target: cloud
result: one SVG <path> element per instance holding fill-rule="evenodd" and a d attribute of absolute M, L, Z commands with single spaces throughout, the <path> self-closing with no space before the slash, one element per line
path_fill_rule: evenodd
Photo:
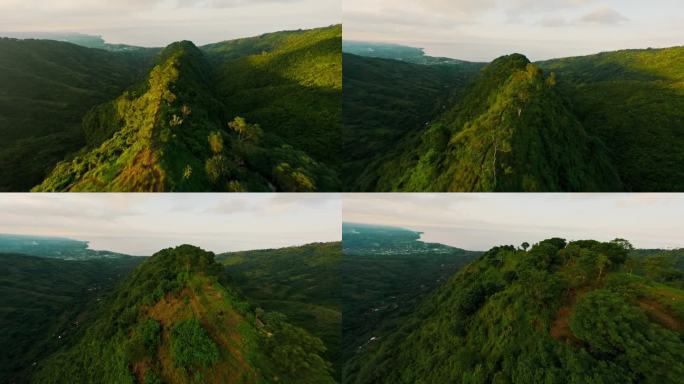
<path fill-rule="evenodd" d="M 0 196 L 0 233 L 52 236 L 63 236 L 92 242 L 94 248 L 139 255 L 150 254 L 162 248 L 185 243 L 191 243 L 216 252 L 289 246 L 315 242 L 340 241 L 341 197 L 336 194 L 232 194 L 4 194 Z"/>
<path fill-rule="evenodd" d="M 509 244 L 519 244 L 523 241 L 539 241 L 556 235 L 570 239 L 588 239 L 609 240 L 619 237 L 626 238 L 643 248 L 668 247 L 684 247 L 684 241 L 681 237 L 684 227 L 681 218 L 684 214 L 684 196 L 679 195 L 643 194 L 637 197 L 626 194 L 356 194 L 343 196 L 344 221 L 398 226 L 425 232 L 428 240 L 466 248 L 484 250 L 496 245 Z"/>
<path fill-rule="evenodd" d="M 191 40 L 200 45 L 238 38 L 259 35 L 263 33 L 284 30 L 313 28 L 340 23 L 342 18 L 340 0 L 48 0 L 0 0 L 0 27 L 3 32 L 76 32 L 93 35 L 101 35 L 108 42 L 157 47 L 165 46 L 174 41 Z"/>
<path fill-rule="evenodd" d="M 624 16 L 615 10 L 607 7 L 603 7 L 595 10 L 581 17 L 579 21 L 590 24 L 602 24 L 609 25 L 620 24 L 629 20 Z"/>
<path fill-rule="evenodd" d="M 553 58 L 593 54 L 598 52 L 634 48 L 678 46 L 682 44 L 681 4 L 673 0 L 652 0 L 647 3 L 620 0 L 367 0 L 344 0 L 344 38 L 350 40 L 395 43 L 425 48 L 426 54 L 434 56 L 444 56 L 473 61 L 490 61 L 500 56 L 514 52 L 524 53 L 532 60 L 544 60 Z M 619 34 L 611 29 L 620 27 Z"/>

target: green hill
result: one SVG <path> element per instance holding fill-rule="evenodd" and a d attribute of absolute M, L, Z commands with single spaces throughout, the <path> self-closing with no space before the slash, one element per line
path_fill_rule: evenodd
<path fill-rule="evenodd" d="M 231 113 L 259 123 L 265 132 L 271 132 L 283 138 L 289 144 L 308 153 L 312 158 L 338 171 L 342 155 L 340 145 L 341 138 L 342 66 L 341 49 L 342 25 L 323 28 L 272 33 L 255 37 L 219 43 L 202 47 L 210 61 L 215 64 L 220 97 Z"/>
<path fill-rule="evenodd" d="M 627 264 L 632 247 L 625 239 L 609 242 L 577 241 L 567 244 L 565 240 L 555 238 L 535 244 L 529 251 L 508 246 L 495 247 L 454 275 L 425 300 L 417 311 L 406 317 L 390 336 L 371 343 L 348 372 L 349 383 L 435 383 L 440 382 L 501 383 L 680 383 L 684 369 L 684 290 L 637 275 Z"/>
<path fill-rule="evenodd" d="M 266 310 L 279 312 L 287 316 L 288 321 L 308 331 L 323 340 L 327 349 L 325 355 L 326 359 L 332 362 L 338 382 L 341 372 L 340 360 L 342 315 L 341 306 L 341 286 L 340 265 L 342 260 L 341 243 L 317 243 L 296 247 L 229 253 L 218 255 L 217 260 L 226 266 L 225 273 L 232 286 L 234 286 L 253 303 Z"/>
<path fill-rule="evenodd" d="M 93 107 L 115 97 L 144 73 L 150 65 L 155 50 L 143 50 L 125 53 L 114 53 L 96 49 L 90 49 L 67 43 L 47 40 L 21 40 L 0 38 L 0 121 L 0 191 L 26 191 L 41 181 L 55 164 L 73 152 L 78 151 L 85 143 L 85 138 L 80 126 L 83 116 Z"/>
<path fill-rule="evenodd" d="M 8 81 L 7 94 L 14 95 L 32 89 L 46 88 L 44 93 L 33 97 L 61 101 L 49 107 L 16 108 L 3 116 L 16 116 L 10 121 L 0 121 L 0 134 L 18 140 L 6 153 L 0 147 L 0 169 L 8 174 L 5 190 L 20 191 L 40 183 L 34 191 L 329 191 L 340 189 L 339 175 L 341 124 L 341 26 L 313 30 L 281 32 L 197 48 L 190 42 L 174 43 L 162 50 L 135 49 L 113 52 L 48 41 L 6 40 L 17 47 L 6 56 L 7 66 L 23 71 L 29 79 L 22 82 Z M 31 45 L 52 47 L 45 68 L 26 65 L 25 55 L 31 57 L 39 49 Z M 80 53 L 83 59 L 63 70 L 70 76 L 62 76 L 55 64 L 67 66 L 72 60 L 61 56 Z M 37 75 L 61 81 L 59 89 L 44 87 Z M 6 103 L 7 110 L 23 100 L 13 98 Z M 32 178 L 27 178 L 30 164 Z"/>
<path fill-rule="evenodd" d="M 344 369 L 343 382 L 350 382 L 359 361 L 366 358 L 366 349 L 373 346 L 375 342 L 391 335 L 394 329 L 403 323 L 406 316 L 410 316 L 428 296 L 453 274 L 476 258 L 482 253 L 469 251 L 440 244 L 419 242 L 420 233 L 403 228 L 349 223 L 343 223 L 342 299 L 343 311 L 343 357 Z"/>
<path fill-rule="evenodd" d="M 143 257 L 113 257 L 104 259 L 71 261 L 0 252 L 0 330 L 0 342 L 3 346 L 0 356 L 0 383 L 25 383 L 36 369 L 35 364 L 59 349 L 73 344 L 82 333 L 83 328 L 91 322 L 102 301 L 133 268 L 143 261 Z M 69 251 L 58 244 L 51 244 L 56 249 L 63 249 L 63 257 L 68 257 Z"/>
<path fill-rule="evenodd" d="M 375 189 L 393 191 L 594 191 L 618 190 L 621 185 L 600 141 L 588 135 L 555 90 L 554 76 L 545 76 L 538 66 L 531 64 L 523 55 L 512 55 L 498 59 L 482 69 L 473 83 L 463 90 L 452 108 L 448 109 L 423 129 L 419 137 L 408 137 L 397 156 L 369 172 L 377 179 Z"/>
<path fill-rule="evenodd" d="M 214 254 L 189 245 L 163 250 L 146 260 L 125 279 L 107 300 L 97 317 L 78 342 L 39 363 L 32 383 L 98 382 L 103 383 L 149 383 L 230 382 L 335 383 L 330 375 L 331 365 L 320 356 L 326 351 L 322 342 L 302 329 L 289 324 L 281 314 L 252 308 L 230 287 L 222 283 L 223 267 L 214 261 Z"/>
<path fill-rule="evenodd" d="M 350 158 L 343 163 L 351 177 L 345 179 L 345 191 L 583 191 L 680 191 L 684 179 L 681 173 L 682 153 L 684 96 L 682 85 L 683 75 L 679 65 L 684 48 L 614 51 L 590 56 L 530 63 L 521 54 L 499 58 L 482 69 L 473 63 L 437 66 L 421 65 L 410 71 L 407 62 L 344 55 L 351 68 L 345 75 L 351 85 L 349 95 L 345 94 L 344 132 Z M 445 72 L 467 67 L 459 84 L 441 83 L 450 88 L 424 98 L 412 82 L 430 87 L 431 82 L 425 80 L 425 73 L 436 68 Z M 380 66 L 383 73 L 396 74 L 394 82 L 385 81 L 377 72 Z M 384 145 L 372 140 L 375 136 L 388 138 Z M 422 99 L 429 102 L 419 106 Z"/>
<path fill-rule="evenodd" d="M 559 92 L 572 102 L 572 110 L 588 132 L 601 138 L 608 148 L 608 153 L 627 191 L 643 192 L 684 191 L 684 171 L 680 165 L 684 162 L 684 67 L 680 64 L 684 59 L 684 46 L 666 49 L 630 50 L 603 53 L 596 55 L 554 60 L 538 63 L 543 69 L 557 74 Z"/>

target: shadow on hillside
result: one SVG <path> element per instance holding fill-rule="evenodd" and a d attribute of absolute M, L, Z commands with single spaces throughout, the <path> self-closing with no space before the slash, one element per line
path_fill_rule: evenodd
<path fill-rule="evenodd" d="M 603 78 L 590 73 L 573 70 L 568 73 L 557 67 L 558 90 L 569 103 L 572 111 L 578 118 L 588 132 L 599 137 L 607 147 L 609 156 L 617 169 L 626 191 L 643 192 L 653 192 L 684 191 L 684 136 L 684 90 L 675 88 L 673 80 L 660 75 L 615 64 L 597 66 Z"/>
<path fill-rule="evenodd" d="M 224 64 L 215 70 L 218 81 L 219 94 L 227 109 L 226 120 L 238 115 L 244 117 L 250 122 L 257 123 L 266 131 L 277 135 L 294 147 L 308 153 L 311 157 L 333 169 L 338 169 L 341 162 L 342 118 L 342 90 L 316 85 L 302 85 L 300 81 L 287 78 L 273 70 L 257 68 L 249 62 L 249 58 L 242 58 Z M 339 39 L 327 39 L 311 47 L 302 48 L 276 59 L 272 62 L 283 68 L 293 65 L 297 58 L 308 55 L 315 55 L 317 50 L 327 53 L 326 44 L 339 44 Z M 321 68 L 314 68 L 306 79 L 314 79 Z"/>

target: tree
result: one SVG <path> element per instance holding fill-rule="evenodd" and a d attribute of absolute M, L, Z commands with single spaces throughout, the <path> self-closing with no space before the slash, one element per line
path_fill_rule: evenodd
<path fill-rule="evenodd" d="M 258 124 L 248 124 L 244 118 L 238 116 L 232 121 L 228 123 L 228 127 L 232 130 L 238 134 L 238 139 L 241 141 L 247 140 L 255 143 L 259 141 L 263 135 L 263 131 Z"/>
<path fill-rule="evenodd" d="M 183 105 L 181 109 L 181 113 L 184 117 L 188 117 L 192 112 L 189 106 L 185 105 Z"/>
<path fill-rule="evenodd" d="M 598 276 L 598 280 L 601 280 L 604 270 L 610 267 L 611 263 L 610 259 L 607 255 L 603 254 L 599 254 L 596 262 L 599 272 Z"/>
<path fill-rule="evenodd" d="M 626 251 L 630 251 L 634 250 L 634 248 L 632 244 L 627 240 L 619 238 L 614 239 L 610 242 L 619 246 Z"/>
<path fill-rule="evenodd" d="M 228 123 L 228 127 L 232 130 L 238 134 L 238 139 L 241 140 L 245 134 L 248 128 L 247 122 L 244 118 L 237 116 L 234 120 Z"/>
<path fill-rule="evenodd" d="M 221 132 L 211 132 L 208 137 L 208 141 L 211 149 L 214 154 L 220 154 L 223 150 L 223 139 L 220 133 Z"/>
<path fill-rule="evenodd" d="M 522 249 L 526 251 L 529 247 L 530 246 L 528 242 L 523 242 L 521 245 L 521 247 L 524 248 Z"/>
<path fill-rule="evenodd" d="M 174 114 L 169 124 L 173 127 L 182 125 L 183 123 L 183 119 L 180 117 Z"/>
<path fill-rule="evenodd" d="M 192 175 L 192 167 L 188 164 L 187 164 L 183 171 L 183 180 L 188 180 Z"/>

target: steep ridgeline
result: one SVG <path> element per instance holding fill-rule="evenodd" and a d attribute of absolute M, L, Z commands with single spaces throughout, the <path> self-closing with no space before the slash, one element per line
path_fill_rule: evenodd
<path fill-rule="evenodd" d="M 145 258 L 124 256 L 75 261 L 29 256 L 21 254 L 5 253 L 0 250 L 0 333 L 0 383 L 25 383 L 36 370 L 35 363 L 60 349 L 73 344 L 81 335 L 83 330 L 93 319 L 103 300 L 130 271 Z M 53 243 L 54 247 L 63 249 L 62 258 L 69 258 L 69 251 Z"/>
<path fill-rule="evenodd" d="M 454 105 L 422 130 L 420 137 L 408 137 L 394 158 L 374 169 L 367 169 L 364 179 L 377 179 L 375 190 L 431 191 L 609 191 L 621 189 L 621 184 L 601 142 L 587 133 L 556 90 L 554 75 L 546 76 L 537 65 L 530 63 L 523 55 L 512 55 L 499 58 L 484 68 L 470 87 L 460 94 Z"/>
<path fill-rule="evenodd" d="M 343 382 L 348 382 L 355 374 L 356 367 L 359 363 L 358 359 L 364 359 L 369 348 L 374 348 L 377 342 L 386 338 L 416 310 L 420 303 L 453 274 L 481 254 L 443 245 L 419 241 L 420 233 L 403 228 L 347 223 L 343 223 L 342 297 L 343 311 L 343 361 L 344 367 Z"/>
<path fill-rule="evenodd" d="M 38 373 L 32 378 L 35 383 L 62 383 L 85 382 L 114 383 L 267 383 L 271 382 L 292 383 L 335 383 L 330 375 L 331 367 L 321 356 L 325 349 L 323 343 L 300 328 L 291 325 L 279 314 L 251 308 L 229 287 L 220 283 L 223 267 L 214 261 L 214 255 L 192 246 L 186 245 L 171 249 L 162 250 L 142 263 L 116 290 L 93 324 L 78 343 L 38 364 Z"/>
<path fill-rule="evenodd" d="M 603 53 L 589 56 L 560 59 L 538 63 L 546 71 L 552 71 L 557 74 L 559 92 L 572 102 L 571 108 L 588 132 L 601 138 L 608 148 L 608 154 L 617 170 L 626 190 L 640 192 L 661 192 L 668 191 L 679 192 L 684 191 L 684 98 L 684 46 L 664 49 L 630 50 Z"/>
<path fill-rule="evenodd" d="M 330 189 L 335 177 L 332 172 L 303 153 L 285 145 L 280 146 L 278 137 L 264 133 L 258 124 L 252 124 L 239 117 L 229 120 L 224 107 L 217 96 L 213 69 L 200 50 L 190 42 L 173 43 L 160 54 L 157 66 L 152 69 L 146 82 L 127 92 L 115 100 L 91 110 L 84 119 L 84 127 L 91 149 L 71 161 L 58 165 L 52 173 L 35 191 L 247 191 Z"/>
<path fill-rule="evenodd" d="M 217 255 L 217 260 L 226 266 L 225 273 L 233 287 L 234 286 L 252 302 L 268 311 L 276 311 L 286 315 L 288 321 L 306 330 L 323 341 L 326 347 L 325 358 L 333 363 L 336 379 L 340 381 L 341 367 L 340 363 L 342 314 L 341 307 L 341 285 L 340 266 L 342 259 L 341 243 L 315 243 L 297 247 L 239 252 Z"/>
<path fill-rule="evenodd" d="M 81 128 L 81 120 L 88 110 L 117 96 L 127 87 L 142 78 L 152 65 L 157 49 L 140 49 L 133 52 L 108 52 L 97 49 L 90 49 L 63 42 L 44 40 L 21 40 L 0 38 L 0 125 L 0 191 L 26 191 L 42 181 L 54 166 L 68 155 L 81 149 L 85 144 L 85 137 Z"/>
<path fill-rule="evenodd" d="M 631 246 L 625 239 L 604 243 L 590 240 L 570 242 L 556 238 L 537 243 L 528 251 L 509 246 L 495 247 L 453 276 L 424 301 L 419 310 L 404 319 L 391 336 L 380 340 L 356 360 L 357 364 L 348 374 L 350 383 L 441 383 L 456 382 L 479 383 L 680 383 L 684 373 L 684 291 L 631 273 L 626 264 Z"/>

